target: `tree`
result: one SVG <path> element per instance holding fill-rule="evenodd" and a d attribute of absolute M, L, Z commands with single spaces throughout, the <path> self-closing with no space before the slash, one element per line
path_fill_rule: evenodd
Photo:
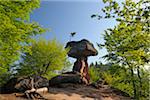
<path fill-rule="evenodd" d="M 130 70 L 129 70 L 124 66 L 120 66 L 117 64 L 112 64 L 112 65 L 108 67 L 110 68 L 104 71 L 102 71 L 100 70 L 101 76 L 106 82 L 107 83 L 111 86 L 123 91 L 127 93 L 131 96 L 133 96 L 133 88 L 131 78 L 132 78 L 130 74 Z M 146 70 L 140 69 L 140 73 L 142 74 L 140 74 L 142 81 L 141 89 L 142 91 L 141 90 L 142 96 L 141 95 L 140 100 L 145 100 L 145 99 L 147 100 L 149 97 L 149 75 L 150 75 L 148 70 Z M 139 85 L 138 83 L 139 81 L 137 75 L 135 75 L 134 79 L 135 79 L 137 91 L 139 89 Z M 101 69 L 103 67 L 99 68 Z"/>
<path fill-rule="evenodd" d="M 108 60 L 114 63 L 118 63 L 119 65 L 124 66 L 130 70 L 130 74 L 132 83 L 134 98 L 138 100 L 139 99 L 141 99 L 142 95 L 144 95 L 142 92 L 142 84 L 141 71 L 148 62 L 149 64 L 150 58 L 150 31 L 150 11 L 149 13 L 150 6 L 148 5 L 150 2 L 149 0 L 140 0 L 136 2 L 134 2 L 131 0 L 127 0 L 120 5 L 117 1 L 113 0 L 103 0 L 104 3 L 107 4 L 102 10 L 105 14 L 104 18 L 115 18 L 118 23 L 114 28 L 110 28 L 105 31 L 104 37 L 105 43 L 100 45 L 106 48 L 108 53 L 105 57 Z M 98 19 L 103 16 L 98 15 L 94 15 L 98 17 Z M 137 74 L 134 72 L 137 71 Z"/>
<path fill-rule="evenodd" d="M 133 91 L 132 93 L 133 88 L 131 84 L 132 84 L 130 80 L 130 76 L 129 72 L 130 74 L 129 70 L 127 70 L 124 66 L 120 66 L 117 64 L 111 64 L 111 66 L 105 65 L 106 66 L 109 68 L 107 69 L 106 70 L 101 72 L 101 75 L 106 82 L 107 83 L 111 86 L 127 93 L 131 96 L 133 95 Z M 100 69 L 102 69 L 101 67 Z"/>
<path fill-rule="evenodd" d="M 15 61 L 19 59 L 21 53 L 24 52 L 30 52 L 30 48 L 29 48 L 28 44 L 30 44 L 32 40 L 32 37 L 38 34 L 40 34 L 44 32 L 45 31 L 38 23 L 34 22 L 30 22 L 30 14 L 32 11 L 40 6 L 40 1 L 38 0 L 25 0 L 21 1 L 7 0 L 0 0 L 0 84 L 2 80 L 1 80 L 4 75 L 10 70 L 10 66 L 14 64 Z"/>
<path fill-rule="evenodd" d="M 56 71 L 55 73 L 56 70 L 61 70 L 66 67 L 68 67 L 69 60 L 68 62 L 67 57 L 67 50 L 64 49 L 62 44 L 59 43 L 55 40 L 47 41 L 42 39 L 37 41 L 36 41 L 31 44 L 31 52 L 33 53 L 25 53 L 22 57 L 22 58 L 19 68 L 18 66 L 18 71 L 17 75 L 21 76 L 24 75 L 34 75 L 32 74 L 41 75 L 47 77 L 48 79 L 55 75 Z"/>

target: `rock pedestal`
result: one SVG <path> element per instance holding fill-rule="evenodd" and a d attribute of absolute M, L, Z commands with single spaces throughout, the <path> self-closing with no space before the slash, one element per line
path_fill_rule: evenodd
<path fill-rule="evenodd" d="M 78 58 L 74 64 L 73 68 L 73 72 L 79 72 L 83 78 L 84 76 L 85 78 L 89 84 L 90 77 L 88 71 L 88 67 L 87 58 L 85 57 L 81 57 L 83 58 Z"/>

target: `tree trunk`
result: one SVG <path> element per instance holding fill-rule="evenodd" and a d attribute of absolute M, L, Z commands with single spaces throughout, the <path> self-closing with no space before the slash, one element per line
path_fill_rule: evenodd
<path fill-rule="evenodd" d="M 134 77 L 134 73 L 133 68 L 130 67 L 131 74 L 132 80 L 131 79 L 132 82 L 134 94 L 134 99 L 138 100 L 137 99 L 137 94 L 135 81 Z"/>
<path fill-rule="evenodd" d="M 46 73 L 50 64 L 50 60 L 46 66 L 45 70 L 43 74 L 47 74 Z"/>
<path fill-rule="evenodd" d="M 140 70 L 139 65 L 137 69 L 137 73 L 139 80 L 139 85 L 140 83 L 139 90 L 139 96 L 137 97 L 141 97 L 142 93 L 142 79 L 140 75 L 140 71 L 139 68 Z"/>
<path fill-rule="evenodd" d="M 128 65 L 131 72 L 131 80 L 132 78 L 131 82 L 132 80 L 133 92 L 133 96 L 135 100 L 138 100 L 137 96 L 136 83 L 135 85 L 134 72 L 133 67 L 127 62 L 129 61 L 126 61 L 127 65 Z"/>
<path fill-rule="evenodd" d="M 47 63 L 42 65 L 44 66 L 41 67 L 45 68 L 45 69 L 41 71 L 41 69 L 37 74 L 41 76 L 45 74 L 46 74 L 47 71 L 50 64 L 50 62 Z"/>

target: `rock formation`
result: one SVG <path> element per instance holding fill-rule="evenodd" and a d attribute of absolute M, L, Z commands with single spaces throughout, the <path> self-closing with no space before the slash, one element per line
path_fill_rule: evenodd
<path fill-rule="evenodd" d="M 83 80 L 88 81 L 85 83 L 89 83 L 90 77 L 88 71 L 88 65 L 87 60 L 89 56 L 96 56 L 98 53 L 96 49 L 94 48 L 93 44 L 88 41 L 89 40 L 84 39 L 80 41 L 71 41 L 67 43 L 66 48 L 70 48 L 69 53 L 68 51 L 68 56 L 71 57 L 75 58 L 77 59 L 75 63 L 74 64 L 73 68 L 73 72 L 79 72 L 81 75 L 83 79 Z"/>
<path fill-rule="evenodd" d="M 2 88 L 2 91 L 1 92 L 11 93 L 14 92 L 26 92 L 24 91 L 32 89 L 32 87 L 34 87 L 35 89 L 44 87 L 48 87 L 49 86 L 49 82 L 48 79 L 45 78 L 41 76 L 36 75 L 32 75 L 32 76 L 21 77 L 17 78 L 13 78 L 8 81 Z M 32 78 L 34 83 L 33 85 L 35 86 L 33 86 L 32 86 L 31 81 Z"/>
<path fill-rule="evenodd" d="M 83 83 L 81 82 L 82 80 L 80 74 L 76 73 L 67 72 L 67 73 L 62 74 L 52 78 L 49 82 L 49 86 L 57 86 L 63 83 Z"/>
<path fill-rule="evenodd" d="M 96 49 L 94 48 L 93 44 L 88 41 L 89 40 L 83 39 L 80 41 L 72 41 L 68 42 L 65 48 L 70 48 L 70 52 L 69 50 L 68 55 L 69 57 L 78 58 L 92 56 L 96 56 L 98 53 Z"/>
<path fill-rule="evenodd" d="M 96 49 L 94 48 L 93 44 L 88 41 L 89 40 L 84 39 L 80 41 L 72 41 L 68 42 L 65 48 L 69 48 L 68 56 L 71 57 L 72 57 L 77 59 L 75 63 L 74 64 L 72 71 L 73 72 L 67 72 L 57 76 L 53 78 L 49 81 L 49 85 L 52 86 L 56 85 L 60 85 L 64 83 L 79 83 L 79 84 L 83 83 L 85 84 L 89 84 L 90 78 L 88 71 L 88 65 L 87 60 L 89 56 L 96 56 L 98 53 Z"/>
<path fill-rule="evenodd" d="M 0 100 L 18 100 L 25 99 L 21 97 L 25 97 L 31 100 L 32 99 L 36 100 L 39 99 L 46 100 L 50 99 L 59 100 L 80 100 L 84 99 L 91 100 L 132 100 L 130 96 L 127 94 L 117 89 L 111 87 L 107 85 L 106 81 L 101 80 L 95 83 L 87 85 L 83 85 L 80 83 L 84 83 L 88 84 L 90 79 L 90 77 L 88 71 L 88 65 L 87 60 L 89 56 L 94 56 L 98 54 L 97 50 L 94 47 L 90 42 L 84 39 L 80 41 L 72 41 L 67 43 L 66 48 L 70 47 L 70 51 L 68 52 L 68 56 L 72 57 L 77 59 L 73 67 L 72 72 L 67 72 L 60 75 L 54 77 L 50 80 L 49 81 L 45 78 L 41 76 L 35 75 L 17 78 L 13 78 L 8 81 L 4 86 L 0 92 L 4 91 L 5 93 L 20 92 L 22 93 L 15 93 L 15 95 L 11 94 L 4 95 L 0 95 Z M 45 92 L 49 92 L 46 95 Z M 43 93 L 42 95 L 40 94 Z"/>

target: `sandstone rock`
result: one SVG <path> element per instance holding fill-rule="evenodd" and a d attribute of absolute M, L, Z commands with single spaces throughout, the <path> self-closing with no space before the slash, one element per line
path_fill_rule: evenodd
<path fill-rule="evenodd" d="M 71 72 L 69 73 L 70 72 L 60 75 L 57 76 L 52 78 L 49 82 L 49 85 L 52 86 L 57 86 L 64 83 L 76 83 L 74 84 L 79 83 L 83 82 L 82 81 L 80 74 L 75 74 Z"/>
<path fill-rule="evenodd" d="M 93 44 L 88 41 L 89 40 L 83 39 L 80 41 L 71 41 L 67 43 L 66 48 L 69 48 L 70 49 L 68 53 L 68 56 L 72 57 L 77 59 L 75 63 L 74 64 L 72 71 L 75 71 L 80 73 L 81 76 L 82 74 L 83 80 L 84 78 L 86 84 L 89 84 L 90 80 L 90 77 L 88 71 L 88 64 L 87 62 L 88 56 L 96 56 L 98 53 L 96 49 L 94 48 Z"/>
<path fill-rule="evenodd" d="M 70 51 L 68 52 L 68 56 L 75 58 L 85 57 L 90 56 L 94 56 L 98 54 L 97 50 L 94 48 L 93 44 L 88 41 L 89 40 L 84 39 L 80 41 L 72 41 L 67 43 L 66 48 L 70 48 Z"/>
<path fill-rule="evenodd" d="M 27 76 L 23 77 L 15 78 L 10 79 L 2 88 L 2 92 L 10 93 L 15 92 L 26 92 L 24 91 L 28 90 L 32 88 L 31 83 L 31 78 L 33 78 L 34 82 L 34 88 L 38 88 L 47 87 L 49 86 L 49 81 L 45 78 L 41 76 L 34 75 L 32 76 Z"/>
<path fill-rule="evenodd" d="M 2 86 L 0 90 L 1 90 L 0 93 L 9 93 L 16 92 L 17 91 L 14 86 L 15 86 L 15 85 L 17 82 L 17 78 L 11 78 L 7 83 Z"/>

